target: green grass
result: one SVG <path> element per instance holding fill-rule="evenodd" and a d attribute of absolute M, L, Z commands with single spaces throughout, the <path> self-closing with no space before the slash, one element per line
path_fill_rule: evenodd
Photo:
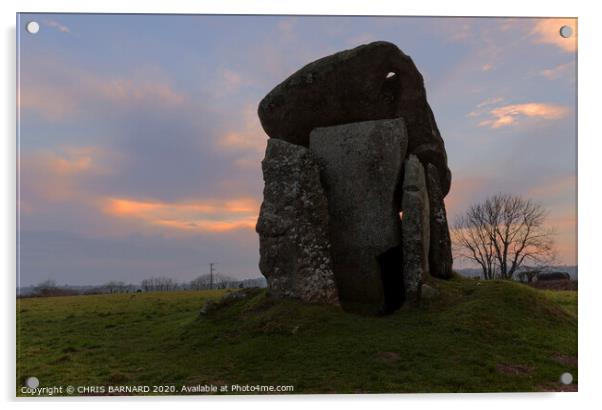
<path fill-rule="evenodd" d="M 573 291 L 562 291 L 546 290 L 541 291 L 544 293 L 546 297 L 552 300 L 564 308 L 569 313 L 576 318 L 577 316 L 577 292 Z"/>
<path fill-rule="evenodd" d="M 62 385 L 174 385 L 179 390 L 182 385 L 210 384 L 219 385 L 293 385 L 296 393 L 471 392 L 534 391 L 559 389 L 558 376 L 567 370 L 577 379 L 577 292 L 540 291 L 516 283 L 455 279 L 433 282 L 442 295 L 418 308 L 406 307 L 387 317 L 367 317 L 344 313 L 337 307 L 300 304 L 294 301 L 273 301 L 261 290 L 246 299 L 229 304 L 205 316 L 198 316 L 204 299 L 221 297 L 223 291 L 155 293 L 22 299 L 18 301 L 17 381 L 20 386 L 29 375 L 39 377 L 41 386 Z"/>

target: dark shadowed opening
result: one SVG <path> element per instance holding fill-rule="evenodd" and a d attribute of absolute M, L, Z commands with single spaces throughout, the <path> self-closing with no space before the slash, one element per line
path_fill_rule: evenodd
<path fill-rule="evenodd" d="M 400 308 L 404 302 L 405 294 L 402 271 L 402 253 L 401 244 L 390 249 L 378 256 L 378 260 L 384 292 L 385 306 L 385 313 L 390 313 Z"/>
<path fill-rule="evenodd" d="M 401 307 L 405 301 L 405 286 L 403 276 L 403 253 L 401 241 L 401 227 L 403 216 L 402 202 L 404 170 L 402 164 L 398 174 L 393 197 L 393 207 L 396 211 L 398 216 L 397 225 L 400 235 L 400 243 L 396 246 L 389 249 L 377 257 L 378 260 L 383 288 L 385 303 L 385 313 L 391 313 Z M 391 78 L 399 77 L 396 75 Z"/>

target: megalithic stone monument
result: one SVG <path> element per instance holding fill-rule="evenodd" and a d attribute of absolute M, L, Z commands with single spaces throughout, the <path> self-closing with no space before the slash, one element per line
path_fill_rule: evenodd
<path fill-rule="evenodd" d="M 451 276 L 452 261 L 444 198 L 451 186 L 451 173 L 448 168 L 445 147 L 426 97 L 423 79 L 412 60 L 392 43 L 375 42 L 328 56 L 306 65 L 274 88 L 259 104 L 258 114 L 262 125 L 269 137 L 263 168 L 265 185 L 264 196 L 257 227 L 260 238 L 260 270 L 266 276 L 270 293 L 277 297 L 295 298 L 308 302 L 339 304 L 346 310 L 366 314 L 383 314 L 397 309 L 406 301 L 418 306 L 422 284 L 430 277 L 447 278 Z"/>

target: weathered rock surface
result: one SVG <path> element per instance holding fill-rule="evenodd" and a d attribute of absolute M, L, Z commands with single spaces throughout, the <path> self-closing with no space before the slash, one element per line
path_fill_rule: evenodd
<path fill-rule="evenodd" d="M 445 147 L 430 107 L 427 101 L 423 78 L 410 57 L 404 54 L 398 47 L 391 43 L 380 41 L 336 53 L 313 62 L 303 67 L 277 86 L 260 102 L 258 112 L 264 130 L 271 137 L 308 147 L 310 132 L 315 128 L 365 121 L 403 117 L 405 121 L 408 135 L 408 152 L 416 155 L 425 163 L 433 163 L 439 172 L 443 197 L 448 193 L 451 181 L 451 174 L 448 168 Z"/>
<path fill-rule="evenodd" d="M 415 304 L 419 302 L 423 279 L 429 269 L 428 265 L 430 236 L 429 219 L 429 200 L 426 185 L 424 168 L 419 159 L 414 155 L 410 155 L 405 161 L 404 168 L 403 191 L 401 207 L 403 214 L 401 223 L 402 233 L 403 265 L 403 271 L 406 300 L 411 303 Z"/>
<path fill-rule="evenodd" d="M 438 172 L 434 165 L 428 164 L 426 167 L 426 178 L 430 212 L 430 238 L 429 261 L 429 272 L 432 276 L 445 279 L 451 278 L 452 274 L 452 259 L 451 242 L 447 219 L 446 211 Z"/>
<path fill-rule="evenodd" d="M 403 301 L 403 281 L 401 253 L 401 233 L 399 216 L 401 175 L 408 142 L 408 138 L 403 119 L 369 121 L 314 129 L 310 137 L 310 149 L 319 163 L 321 178 L 328 200 L 330 223 L 331 252 L 341 305 L 347 310 L 362 313 L 383 313 L 398 308 Z"/>
<path fill-rule="evenodd" d="M 292 297 L 308 302 L 338 304 L 337 292 L 329 249 L 330 245 L 328 237 L 329 218 L 327 202 L 320 182 L 319 171 L 310 151 L 306 148 L 276 139 L 270 139 L 262 165 L 265 184 L 263 201 L 256 229 L 260 237 L 260 270 L 267 280 L 270 293 L 278 297 Z"/>

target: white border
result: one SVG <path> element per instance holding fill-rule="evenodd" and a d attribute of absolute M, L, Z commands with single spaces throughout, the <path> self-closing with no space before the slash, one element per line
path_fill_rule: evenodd
<path fill-rule="evenodd" d="M 3 40 L 2 77 L 1 124 L 5 126 L 2 141 L 2 176 L 1 180 L 3 231 L 0 247 L 4 264 L 4 322 L 0 377 L 1 398 L 14 406 L 15 376 L 15 187 L 15 12 L 72 12 L 262 14 L 433 15 L 480 16 L 567 16 L 579 18 L 579 222 L 580 307 L 579 312 L 579 393 L 551 394 L 395 395 L 260 397 L 131 398 L 71 400 L 20 401 L 19 405 L 27 407 L 58 408 L 86 405 L 92 407 L 111 405 L 120 408 L 130 407 L 161 408 L 170 400 L 187 407 L 234 405 L 264 409 L 266 405 L 291 408 L 306 408 L 317 404 L 340 405 L 350 408 L 365 408 L 369 401 L 377 400 L 379 406 L 406 406 L 410 408 L 444 408 L 448 409 L 501 408 L 542 404 L 548 408 L 586 407 L 595 406 L 600 369 L 600 295 L 601 289 L 600 246 L 600 173 L 598 166 L 602 149 L 599 120 L 601 114 L 598 101 L 600 97 L 599 76 L 602 71 L 600 64 L 600 29 L 602 16 L 596 12 L 593 1 L 547 1 L 538 3 L 521 0 L 505 0 L 501 2 L 475 2 L 466 0 L 409 2 L 372 0 L 354 4 L 349 1 L 282 1 L 244 0 L 226 1 L 158 0 L 91 0 L 81 1 L 57 0 L 4 0 L 0 3 Z"/>

